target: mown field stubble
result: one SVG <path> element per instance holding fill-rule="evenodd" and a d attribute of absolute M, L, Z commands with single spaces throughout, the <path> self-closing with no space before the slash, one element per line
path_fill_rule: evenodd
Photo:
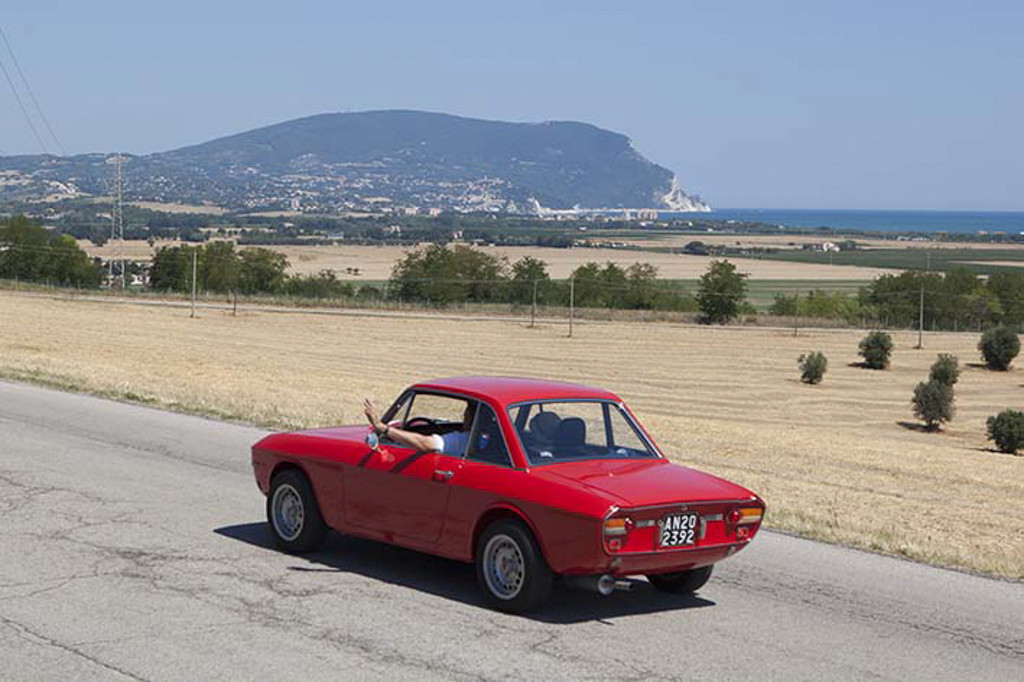
<path fill-rule="evenodd" d="M 606 386 L 626 398 L 670 458 L 730 478 L 763 494 L 769 504 L 768 523 L 777 529 L 914 559 L 1018 579 L 1024 578 L 1024 458 L 994 453 L 985 439 L 984 418 L 1008 407 L 1019 407 L 1024 374 L 966 367 L 956 388 L 959 413 L 943 434 L 924 433 L 913 428 L 909 397 L 939 351 L 955 353 L 963 363 L 977 363 L 976 334 L 928 334 L 923 351 L 913 350 L 916 334 L 897 333 L 892 370 L 881 372 L 854 368 L 861 332 L 846 330 L 780 330 L 618 322 L 580 324 L 570 340 L 563 324 L 541 324 L 532 329 L 519 321 L 411 320 L 310 314 L 202 311 L 194 320 L 182 309 L 50 300 L 0 291 L 0 375 L 274 426 L 310 426 L 362 421 L 359 404 L 365 394 L 384 404 L 412 381 L 437 376 L 480 373 L 546 377 Z M 799 383 L 796 357 L 809 350 L 824 350 L 830 369 L 819 387 Z M 241 451 L 224 457 L 248 457 Z"/>

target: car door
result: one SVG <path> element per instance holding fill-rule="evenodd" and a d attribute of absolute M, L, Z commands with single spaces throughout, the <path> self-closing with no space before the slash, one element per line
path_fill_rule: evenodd
<path fill-rule="evenodd" d="M 383 440 L 379 452 L 370 452 L 346 477 L 345 498 L 347 523 L 372 531 L 386 540 L 419 547 L 430 547 L 436 542 L 442 531 L 449 498 L 451 483 L 461 463 L 461 458 L 442 454 L 420 452 L 388 440 Z M 455 418 L 459 420 L 468 401 L 464 398 L 420 392 L 411 395 L 411 403 L 404 416 L 396 415 L 405 425 L 417 417 L 428 417 L 448 423 Z"/>
<path fill-rule="evenodd" d="M 529 483 L 529 476 L 526 472 L 515 469 L 497 415 L 491 407 L 481 402 L 478 407 L 465 458 L 453 477 L 443 536 L 437 548 L 439 553 L 458 557 L 470 543 L 474 528 L 482 513 L 495 504 L 504 504 L 513 502 Z"/>

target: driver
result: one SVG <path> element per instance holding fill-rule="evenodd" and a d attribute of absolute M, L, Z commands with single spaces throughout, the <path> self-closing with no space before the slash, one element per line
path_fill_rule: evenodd
<path fill-rule="evenodd" d="M 458 457 L 464 456 L 469 440 L 469 434 L 476 412 L 476 402 L 467 402 L 460 430 L 443 434 L 423 434 L 394 427 L 382 421 L 379 416 L 379 411 L 369 398 L 364 398 L 364 412 L 374 431 L 380 436 L 422 452 L 439 452 L 443 454 Z"/>

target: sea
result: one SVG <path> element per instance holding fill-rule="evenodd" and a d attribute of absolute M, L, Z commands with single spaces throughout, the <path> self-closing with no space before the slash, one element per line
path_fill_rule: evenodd
<path fill-rule="evenodd" d="M 722 208 L 709 213 L 688 213 L 660 212 L 661 218 L 709 218 L 719 220 L 743 222 L 757 222 L 788 227 L 816 228 L 820 227 L 889 232 L 955 232 L 959 233 L 1000 232 L 1017 235 L 1024 232 L 1024 212 L 962 212 L 895 210 L 839 210 Z"/>

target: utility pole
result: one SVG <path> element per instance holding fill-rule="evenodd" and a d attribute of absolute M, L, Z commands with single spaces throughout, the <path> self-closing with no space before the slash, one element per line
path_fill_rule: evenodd
<path fill-rule="evenodd" d="M 570 277 L 570 307 L 569 330 L 568 337 L 572 338 L 573 334 L 574 312 L 574 278 Z"/>
<path fill-rule="evenodd" d="M 195 318 L 196 308 L 196 297 L 197 275 L 197 263 L 198 247 L 194 247 L 192 255 L 192 276 L 191 299 L 191 318 Z"/>
<path fill-rule="evenodd" d="M 924 300 L 924 288 L 923 281 L 920 288 L 919 309 L 919 332 L 918 343 L 915 349 L 923 349 L 923 326 L 924 316 L 923 312 Z"/>
<path fill-rule="evenodd" d="M 532 329 L 535 325 L 535 319 L 537 306 L 537 302 L 538 280 L 534 279 L 533 282 L 532 305 L 531 312 L 531 319 L 530 326 Z"/>
<path fill-rule="evenodd" d="M 798 336 L 799 322 L 799 293 L 795 294 L 794 307 L 794 337 Z"/>
<path fill-rule="evenodd" d="M 113 159 L 115 173 L 114 186 L 114 200 L 111 212 L 111 227 L 110 240 L 111 244 L 116 246 L 108 261 L 108 277 L 111 288 L 113 288 L 114 278 L 114 260 L 120 260 L 121 267 L 122 289 L 126 286 L 126 278 L 124 252 L 124 229 L 122 196 L 123 192 L 122 159 L 118 152 Z"/>
<path fill-rule="evenodd" d="M 118 240 L 118 248 L 121 264 L 121 272 L 122 290 L 126 289 L 127 276 L 126 267 L 126 263 L 124 255 L 124 229 L 123 206 L 123 187 L 122 158 L 119 152 L 115 158 L 116 210 L 117 218 Z"/>

